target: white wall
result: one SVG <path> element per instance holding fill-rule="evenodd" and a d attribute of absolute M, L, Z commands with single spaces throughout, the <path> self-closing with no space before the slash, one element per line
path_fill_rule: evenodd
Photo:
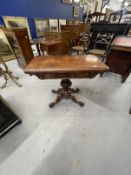
<path fill-rule="evenodd" d="M 121 0 L 110 0 L 110 9 L 113 9 L 111 10 L 116 11 L 121 9 Z"/>

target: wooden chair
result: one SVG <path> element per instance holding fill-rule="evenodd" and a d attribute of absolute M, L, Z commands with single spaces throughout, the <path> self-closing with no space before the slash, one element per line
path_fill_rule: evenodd
<path fill-rule="evenodd" d="M 81 33 L 80 37 L 78 38 L 73 39 L 71 42 L 72 47 L 71 48 L 71 53 L 72 51 L 77 52 L 77 54 L 78 56 L 81 51 L 82 54 L 86 54 L 89 42 L 90 34 L 88 33 Z M 73 46 L 74 44 L 75 43 L 77 42 L 77 45 Z"/>
<path fill-rule="evenodd" d="M 131 21 L 131 11 L 127 11 L 127 12 L 123 14 L 122 12 L 116 12 L 110 13 L 108 20 L 108 23 L 130 23 Z"/>
<path fill-rule="evenodd" d="M 87 53 L 93 55 L 98 56 L 104 58 L 101 60 L 105 60 L 103 59 L 107 56 L 109 48 L 114 37 L 114 34 L 108 33 L 98 33 L 94 41 L 94 44 L 92 48 L 87 51 Z"/>
<path fill-rule="evenodd" d="M 98 12 L 94 12 L 96 13 L 89 14 L 87 20 L 90 22 L 95 22 L 106 21 L 106 14 L 104 13 Z"/>

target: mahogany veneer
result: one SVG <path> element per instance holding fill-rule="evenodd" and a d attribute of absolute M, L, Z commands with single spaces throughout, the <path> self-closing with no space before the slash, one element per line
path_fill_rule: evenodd
<path fill-rule="evenodd" d="M 29 63 L 25 69 L 25 73 L 27 73 L 31 75 L 35 75 L 39 77 L 41 79 L 62 79 L 61 84 L 62 88 L 60 88 L 56 91 L 57 90 L 52 90 L 52 92 L 57 94 L 57 97 L 55 101 L 48 106 L 52 107 L 56 104 L 63 98 L 69 98 L 80 105 L 81 106 L 85 105 L 84 104 L 83 102 L 77 100 L 75 96 L 71 95 L 79 91 L 79 89 L 73 89 L 69 87 L 72 85 L 70 78 L 91 78 L 95 77 L 98 73 L 102 73 L 109 70 L 109 68 L 103 63 L 94 56 L 88 55 L 90 56 L 70 56 L 64 55 L 66 56 L 46 56 L 36 57 Z"/>

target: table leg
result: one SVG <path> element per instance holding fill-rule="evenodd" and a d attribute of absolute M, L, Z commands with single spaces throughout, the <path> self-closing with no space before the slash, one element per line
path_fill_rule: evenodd
<path fill-rule="evenodd" d="M 38 42 L 37 44 L 36 42 L 37 52 L 38 50 L 38 55 L 41 56 L 41 52 L 39 46 Z"/>
<path fill-rule="evenodd" d="M 73 100 L 74 102 L 78 104 L 82 107 L 84 106 L 84 103 L 80 101 L 78 101 L 76 97 L 73 95 L 71 94 L 79 92 L 79 90 L 77 87 L 76 89 L 70 88 L 72 84 L 71 80 L 67 79 L 62 79 L 60 85 L 61 83 L 62 88 L 60 88 L 57 90 L 52 90 L 52 94 L 53 93 L 57 94 L 57 97 L 55 101 L 49 104 L 50 109 L 51 108 L 53 107 L 58 103 L 64 98 Z"/>

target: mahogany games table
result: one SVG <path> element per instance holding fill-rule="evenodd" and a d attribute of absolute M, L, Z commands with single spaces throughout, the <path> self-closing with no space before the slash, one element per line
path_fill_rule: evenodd
<path fill-rule="evenodd" d="M 80 106 L 84 106 L 83 102 L 77 100 L 77 98 L 72 94 L 78 92 L 79 92 L 79 88 L 75 89 L 71 88 L 72 83 L 70 79 L 73 78 L 92 78 L 96 76 L 97 74 L 102 73 L 109 70 L 108 66 L 107 66 L 99 60 L 98 60 L 96 56 L 89 55 L 85 56 L 75 55 L 67 55 L 63 56 L 40 56 L 33 58 L 33 60 L 27 65 L 25 69 L 25 73 L 27 73 L 31 75 L 35 75 L 41 79 L 62 79 L 60 85 L 61 83 L 62 88 L 60 88 L 57 90 L 52 90 L 52 92 L 57 94 L 57 97 L 55 101 L 49 104 L 50 108 L 57 104 L 57 103 L 61 101 L 62 98 L 72 99 L 76 104 L 77 102 Z"/>

